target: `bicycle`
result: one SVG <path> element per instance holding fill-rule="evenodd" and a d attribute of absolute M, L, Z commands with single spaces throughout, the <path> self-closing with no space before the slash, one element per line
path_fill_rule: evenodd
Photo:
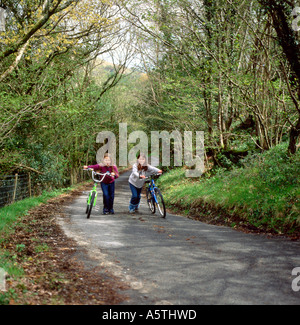
<path fill-rule="evenodd" d="M 161 217 L 165 218 L 166 214 L 166 210 L 164 200 L 162 195 L 160 191 L 156 185 L 155 184 L 154 179 L 158 178 L 161 174 L 154 174 L 152 175 L 144 178 L 150 180 L 145 182 L 149 184 L 150 185 L 146 186 L 146 191 L 147 203 L 153 215 L 156 211 L 156 206 L 157 206 L 159 214 L 161 215 Z"/>
<path fill-rule="evenodd" d="M 98 195 L 97 188 L 98 183 L 101 183 L 105 177 L 106 175 L 110 176 L 110 173 L 109 172 L 103 173 L 99 173 L 90 168 L 86 169 L 83 170 L 87 171 L 92 171 L 92 178 L 94 182 L 93 188 L 92 189 L 89 193 L 87 200 L 87 204 L 86 211 L 87 217 L 89 220 L 92 210 L 93 206 L 97 205 L 96 204 L 97 196 Z M 102 178 L 100 179 L 97 178 Z"/>

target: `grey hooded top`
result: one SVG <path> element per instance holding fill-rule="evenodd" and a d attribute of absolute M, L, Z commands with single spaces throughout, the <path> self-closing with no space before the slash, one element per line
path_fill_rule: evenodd
<path fill-rule="evenodd" d="M 141 175 L 145 175 L 146 177 L 156 173 L 160 170 L 159 169 L 150 165 L 147 165 L 149 170 L 145 171 L 144 170 L 138 171 L 137 163 L 136 162 L 133 166 L 131 175 L 130 175 L 129 179 L 129 183 L 130 183 L 136 187 L 138 188 L 142 188 L 145 182 L 145 179 L 140 179 L 139 176 Z"/>

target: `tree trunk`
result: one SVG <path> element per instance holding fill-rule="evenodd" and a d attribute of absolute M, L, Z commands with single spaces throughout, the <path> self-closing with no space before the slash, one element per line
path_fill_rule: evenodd
<path fill-rule="evenodd" d="M 268 13 L 272 18 L 273 26 L 276 31 L 278 41 L 281 46 L 287 60 L 291 68 L 291 76 L 290 80 L 287 80 L 290 86 L 291 90 L 297 94 L 298 102 L 300 99 L 300 48 L 299 43 L 297 39 L 297 33 L 293 31 L 289 22 L 290 18 L 290 14 L 294 8 L 292 3 L 287 3 L 287 1 L 265 0 L 258 0 L 261 5 L 266 9 Z M 300 134 L 300 111 L 298 110 L 299 115 L 298 119 L 297 124 L 291 127 L 289 143 L 289 152 L 293 154 L 296 152 L 296 148 L 297 140 Z M 286 9 L 288 5 L 290 8 L 290 10 Z"/>
<path fill-rule="evenodd" d="M 300 117 L 299 117 L 296 125 L 291 128 L 289 140 L 289 145 L 288 149 L 289 153 L 294 154 L 296 152 L 297 148 L 297 142 L 298 138 L 300 135 Z"/>

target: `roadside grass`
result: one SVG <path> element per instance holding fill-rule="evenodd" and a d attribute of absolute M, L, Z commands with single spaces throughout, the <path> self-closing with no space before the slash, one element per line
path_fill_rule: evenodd
<path fill-rule="evenodd" d="M 6 282 L 6 291 L 0 291 L 0 305 L 14 304 L 37 305 L 49 305 L 81 304 L 107 305 L 116 304 L 126 299 L 118 291 L 127 288 L 125 284 L 110 278 L 105 271 L 105 277 L 92 269 L 87 269 L 83 263 L 75 258 L 76 244 L 73 240 L 66 237 L 63 231 L 57 223 L 55 216 L 63 216 L 64 204 L 71 202 L 87 188 L 91 188 L 91 181 L 89 180 L 77 184 L 71 187 L 44 193 L 40 196 L 26 199 L 0 209 L 0 272 L 2 268 L 8 275 Z M 126 171 L 121 169 L 120 173 Z"/>
<path fill-rule="evenodd" d="M 0 208 L 0 267 L 6 272 L 9 277 L 19 278 L 24 275 L 24 271 L 17 261 L 17 257 L 18 253 L 22 253 L 25 247 L 21 244 L 17 245 L 14 252 L 5 248 L 10 235 L 15 231 L 16 227 L 25 227 L 22 223 L 22 217 L 26 216 L 29 210 L 40 205 L 41 204 L 46 202 L 52 198 L 56 197 L 71 190 L 71 188 L 63 188 L 65 189 L 56 190 L 49 192 L 43 192 L 42 196 L 28 198 L 14 203 L 10 205 Z M 6 292 L 0 292 L 0 304 L 8 304 L 11 299 L 16 299 L 14 290 L 9 290 Z M 38 251 L 47 250 L 46 244 L 41 243 L 37 243 L 36 250 Z"/>
<path fill-rule="evenodd" d="M 197 179 L 185 178 L 185 169 L 175 169 L 163 175 L 157 182 L 162 190 L 167 207 L 175 210 L 184 211 L 189 215 L 201 215 L 201 220 L 224 219 L 230 219 L 230 225 L 234 227 L 238 224 L 249 224 L 257 229 L 278 234 L 286 234 L 290 235 L 300 230 L 300 150 L 293 156 L 287 155 L 287 144 L 277 146 L 262 154 L 255 154 L 244 159 L 242 168 L 235 168 L 229 171 L 220 170 L 213 176 L 209 177 L 203 176 Z"/>
<path fill-rule="evenodd" d="M 39 204 L 44 203 L 48 200 L 61 194 L 69 190 L 69 187 L 64 189 L 51 191 L 52 192 L 43 192 L 41 196 L 28 198 L 16 202 L 10 205 L 0 208 L 0 233 L 3 231 L 9 231 L 12 224 L 20 217 L 24 215 L 32 208 L 39 205 Z"/>

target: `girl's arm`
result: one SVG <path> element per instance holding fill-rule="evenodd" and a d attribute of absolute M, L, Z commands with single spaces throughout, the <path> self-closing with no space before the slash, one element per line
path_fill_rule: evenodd
<path fill-rule="evenodd" d="M 139 174 L 140 175 L 138 171 L 137 164 L 134 164 L 132 168 L 132 173 L 135 177 L 139 178 Z"/>
<path fill-rule="evenodd" d="M 99 164 L 94 165 L 85 166 L 83 167 L 91 168 L 95 170 L 99 170 L 101 168 Z"/>
<path fill-rule="evenodd" d="M 114 173 L 115 173 L 114 177 L 116 180 L 119 176 L 119 173 L 117 168 L 118 167 L 114 165 L 113 168 Z"/>
<path fill-rule="evenodd" d="M 162 170 L 159 169 L 153 166 L 149 165 L 148 166 L 148 171 L 153 174 L 156 173 L 162 173 Z"/>

